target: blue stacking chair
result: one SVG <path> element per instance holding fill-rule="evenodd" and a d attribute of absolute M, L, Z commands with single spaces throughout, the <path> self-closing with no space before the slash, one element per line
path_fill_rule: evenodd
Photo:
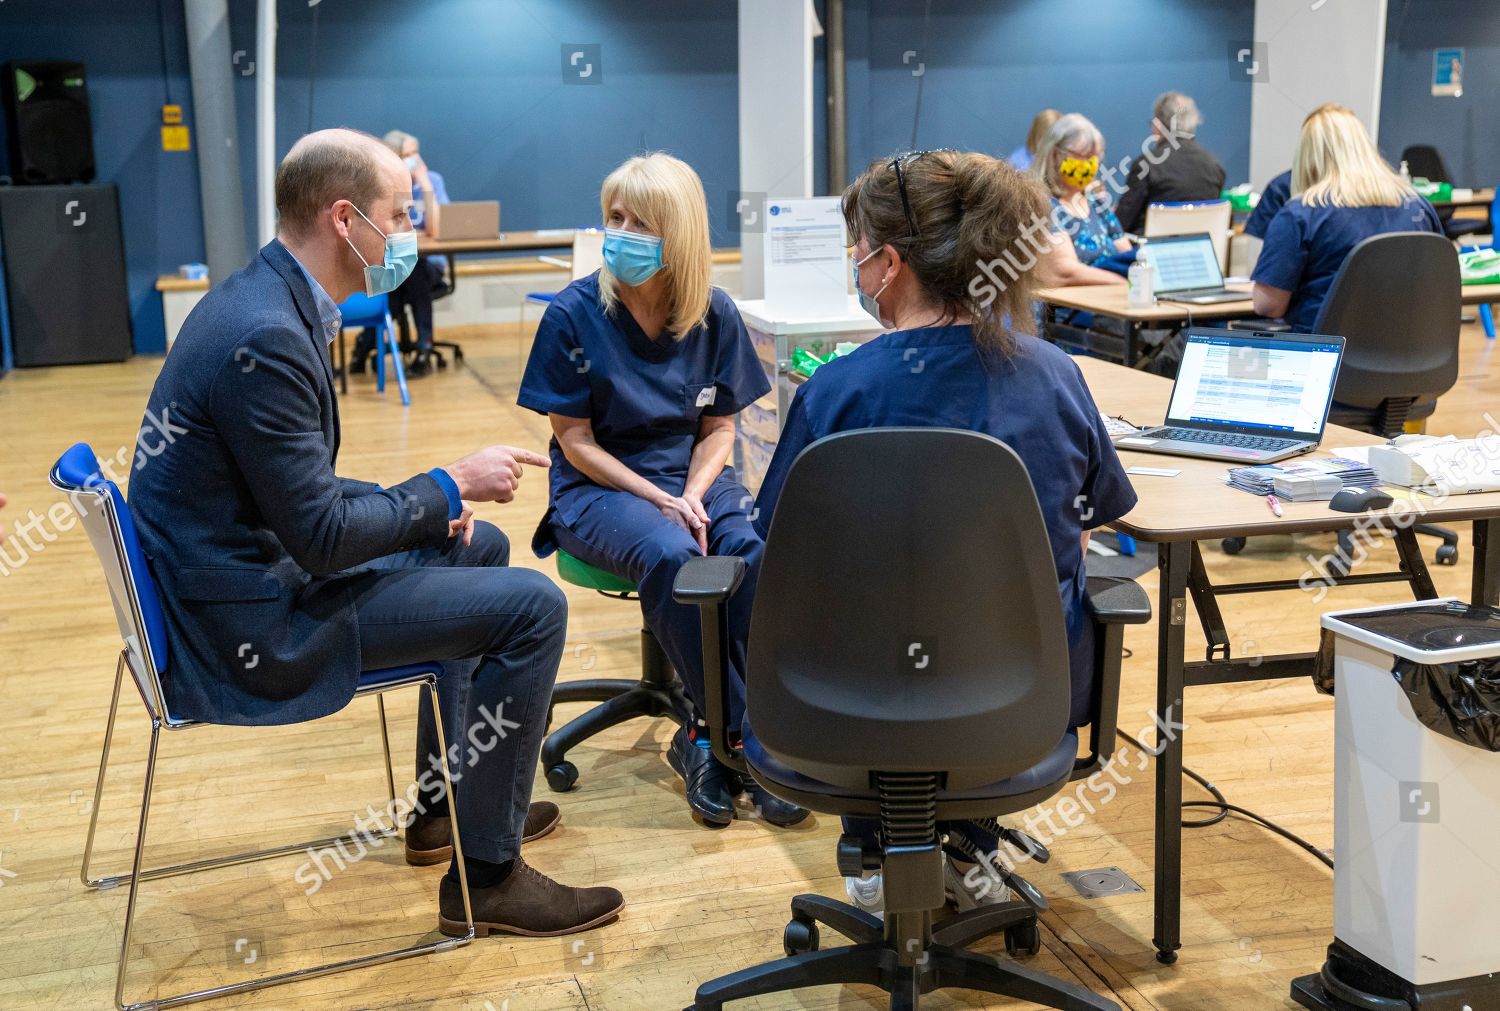
<path fill-rule="evenodd" d="M 101 564 L 124 644 L 119 658 L 81 871 L 82 883 L 93 890 L 129 884 L 114 998 L 120 1011 L 147 1011 L 255 990 L 304 979 L 456 948 L 473 940 L 475 932 L 458 833 L 458 824 L 447 762 L 441 763 L 468 925 L 467 934 L 242 982 L 126 1004 L 124 991 L 140 882 L 334 846 L 366 842 L 375 833 L 355 832 L 329 838 L 148 869 L 143 864 L 150 804 L 162 730 L 185 730 L 206 724 L 172 715 L 162 683 L 169 670 L 166 628 L 158 594 L 126 503 L 118 486 L 102 474 L 91 446 L 79 442 L 62 455 L 50 473 L 50 484 L 69 495 Z M 121 690 L 127 668 L 152 726 L 132 867 L 128 874 L 91 878 L 90 864 Z M 378 707 L 390 804 L 395 805 L 396 797 L 383 698 L 385 692 L 408 687 L 425 688 L 434 709 L 439 752 L 446 754 L 436 684 L 442 668 L 437 662 L 367 671 L 361 674 L 355 697 L 374 696 Z M 394 825 L 378 834 L 395 835 Z"/>
<path fill-rule="evenodd" d="M 409 406 L 410 400 L 400 349 L 395 340 L 395 325 L 389 311 L 388 295 L 371 296 L 355 293 L 340 305 L 343 328 L 374 328 L 376 332 L 376 347 L 374 356 L 378 392 L 385 392 L 385 357 L 389 353 L 403 406 Z"/>

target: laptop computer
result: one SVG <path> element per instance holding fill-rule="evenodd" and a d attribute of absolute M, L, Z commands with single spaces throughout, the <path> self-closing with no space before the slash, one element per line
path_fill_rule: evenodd
<path fill-rule="evenodd" d="M 1207 232 L 1174 236 L 1151 237 L 1142 248 L 1154 271 L 1154 293 L 1159 299 L 1190 304 L 1202 305 L 1244 300 L 1250 297 L 1248 292 L 1226 289 L 1212 238 Z"/>
<path fill-rule="evenodd" d="M 435 238 L 439 240 L 468 240 L 497 238 L 499 234 L 500 206 L 498 201 L 473 201 L 469 202 L 452 202 L 442 205 L 437 218 L 437 229 Z"/>
<path fill-rule="evenodd" d="M 1186 344 L 1164 424 L 1112 440 L 1121 449 L 1230 461 L 1245 465 L 1265 464 L 1313 451 L 1321 441 L 1344 348 L 1344 338 L 1336 336 L 1197 328 L 1184 331 Z"/>

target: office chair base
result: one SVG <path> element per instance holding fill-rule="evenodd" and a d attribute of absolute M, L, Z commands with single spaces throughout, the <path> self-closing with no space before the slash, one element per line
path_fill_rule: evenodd
<path fill-rule="evenodd" d="M 701 985 L 688 1011 L 720 1011 L 727 1002 L 813 986 L 859 984 L 874 985 L 891 994 L 891 1011 L 917 1011 L 921 994 L 952 987 L 1011 997 L 1066 1011 L 1120 1011 L 1117 1003 L 1013 963 L 935 943 L 929 945 L 916 964 L 903 964 L 896 950 L 879 941 L 792 956 L 725 976 Z"/>
<path fill-rule="evenodd" d="M 542 747 L 541 762 L 550 790 L 566 793 L 577 784 L 578 769 L 565 758 L 568 751 L 605 730 L 638 717 L 670 717 L 680 727 L 689 725 L 693 720 L 691 703 L 655 638 L 647 629 L 641 631 L 642 676 L 639 681 L 620 679 L 592 679 L 558 684 L 554 689 L 548 714 L 548 725 L 550 729 L 554 709 L 559 704 L 579 702 L 602 702 L 548 735 Z"/>

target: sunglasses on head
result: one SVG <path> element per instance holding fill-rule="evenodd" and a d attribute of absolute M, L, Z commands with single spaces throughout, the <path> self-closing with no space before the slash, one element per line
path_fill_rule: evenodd
<path fill-rule="evenodd" d="M 908 225 L 910 237 L 916 238 L 919 234 L 911 207 L 902 168 L 929 154 L 951 152 L 955 149 L 943 149 L 932 149 L 901 153 L 892 158 L 887 167 L 894 171 L 905 218 Z"/>

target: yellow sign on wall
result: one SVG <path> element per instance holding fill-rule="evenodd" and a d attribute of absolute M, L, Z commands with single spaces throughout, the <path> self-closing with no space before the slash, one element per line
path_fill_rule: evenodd
<path fill-rule="evenodd" d="M 190 150 L 190 137 L 188 127 L 180 125 L 162 125 L 161 130 L 161 140 L 163 152 L 182 152 Z"/>

